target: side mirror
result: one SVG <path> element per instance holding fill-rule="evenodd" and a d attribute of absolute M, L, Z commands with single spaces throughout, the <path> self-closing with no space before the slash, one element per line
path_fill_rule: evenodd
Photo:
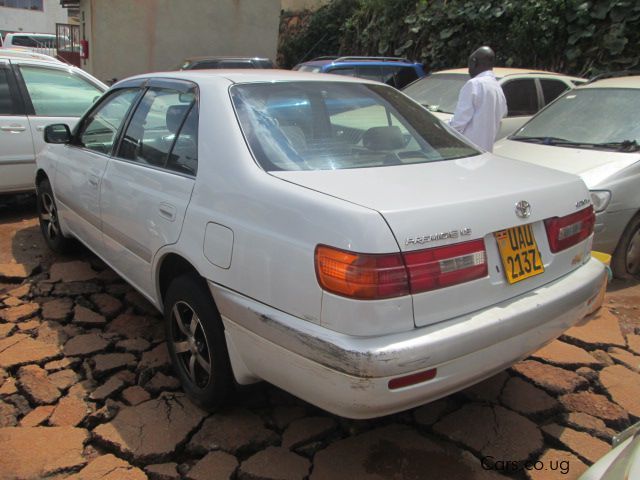
<path fill-rule="evenodd" d="M 71 138 L 71 133 L 69 127 L 65 124 L 53 124 L 45 127 L 44 134 L 44 139 L 46 143 L 55 144 L 66 144 L 70 142 Z"/>

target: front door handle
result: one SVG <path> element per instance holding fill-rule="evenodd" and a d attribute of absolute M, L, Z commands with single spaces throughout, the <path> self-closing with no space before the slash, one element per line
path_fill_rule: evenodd
<path fill-rule="evenodd" d="M 99 179 L 98 177 L 94 175 L 90 175 L 88 180 L 91 185 L 95 187 L 97 187 L 99 184 Z"/>
<path fill-rule="evenodd" d="M 13 124 L 15 125 L 1 126 L 0 129 L 2 131 L 16 133 L 22 132 L 26 130 L 26 127 L 22 125 L 17 125 Z"/>
<path fill-rule="evenodd" d="M 174 221 L 176 216 L 176 210 L 174 206 L 165 202 L 161 202 L 158 208 L 158 209 L 161 216 L 171 221 Z"/>

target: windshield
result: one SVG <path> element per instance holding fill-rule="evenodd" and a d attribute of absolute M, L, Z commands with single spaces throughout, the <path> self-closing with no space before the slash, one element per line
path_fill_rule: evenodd
<path fill-rule="evenodd" d="M 394 89 L 383 85 L 330 82 L 278 82 L 237 85 L 231 88 L 232 98 L 242 129 L 256 159 L 265 170 L 323 170 L 387 166 L 446 160 L 475 155 L 479 152 L 459 137 L 453 134 L 435 117 Z"/>
<path fill-rule="evenodd" d="M 563 146 L 573 146 L 601 148 L 615 150 L 622 150 L 631 147 L 635 150 L 640 142 L 640 89 L 587 88 L 570 91 L 541 112 L 515 134 L 511 139 Z"/>
<path fill-rule="evenodd" d="M 422 105 L 426 106 L 431 110 L 446 113 L 454 113 L 457 102 L 459 93 L 463 86 L 469 79 L 468 74 L 455 74 L 434 74 L 423 78 L 407 86 L 402 92 L 406 94 Z"/>

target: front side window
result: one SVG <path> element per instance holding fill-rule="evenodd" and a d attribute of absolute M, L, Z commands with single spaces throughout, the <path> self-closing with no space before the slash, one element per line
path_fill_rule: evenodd
<path fill-rule="evenodd" d="M 538 100 L 537 91 L 534 79 L 519 79 L 506 82 L 501 86 L 506 99 L 509 117 L 534 115 L 538 110 Z"/>
<path fill-rule="evenodd" d="M 540 113 L 510 138 L 522 141 L 560 146 L 627 151 L 637 151 L 640 143 L 640 89 L 588 88 L 569 91 Z"/>
<path fill-rule="evenodd" d="M 468 74 L 446 74 L 433 74 L 409 85 L 402 91 L 407 95 L 426 107 L 433 111 L 448 113 L 452 114 L 455 110 L 460 91 L 464 85 L 470 78 Z"/>
<path fill-rule="evenodd" d="M 169 154 L 176 143 L 179 151 L 175 154 L 180 158 L 172 158 L 171 164 L 178 169 L 183 165 L 188 165 L 182 171 L 188 170 L 197 159 L 197 154 L 187 150 L 197 145 L 196 133 L 193 127 L 193 119 L 184 129 L 185 121 L 195 102 L 195 93 L 181 93 L 173 89 L 153 88 L 147 91 L 135 111 L 123 137 L 117 156 L 121 158 L 156 167 L 165 168 L 169 159 Z M 181 130 L 190 129 L 189 134 L 184 134 L 178 143 L 177 138 Z M 182 160 L 183 157 L 190 157 L 190 160 Z"/>
<path fill-rule="evenodd" d="M 393 67 L 387 66 L 383 68 L 383 82 L 396 88 L 400 89 L 415 81 L 419 77 L 413 67 Z"/>
<path fill-rule="evenodd" d="M 66 117 L 80 117 L 102 93 L 100 89 L 78 75 L 74 74 L 67 70 L 29 66 L 19 66 L 36 115 L 41 116 Z"/>
<path fill-rule="evenodd" d="M 357 71 L 355 67 L 346 67 L 342 68 L 334 68 L 326 71 L 328 73 L 346 76 L 350 76 L 354 77 L 357 76 Z"/>
<path fill-rule="evenodd" d="M 110 154 L 118 132 L 129 110 L 139 91 L 137 88 L 131 88 L 113 91 L 89 116 L 85 118 L 77 136 L 80 146 L 98 152 L 105 154 Z"/>
<path fill-rule="evenodd" d="M 243 132 L 258 163 L 267 171 L 288 170 L 321 170 L 378 167 L 448 160 L 476 155 L 478 151 L 463 140 L 453 134 L 435 117 L 394 89 L 381 85 L 335 82 L 277 82 L 279 83 L 237 85 L 231 88 L 233 102 Z"/>
<path fill-rule="evenodd" d="M 357 69 L 357 77 L 369 80 L 381 82 L 382 80 L 382 68 L 378 66 L 358 66 Z"/>
<path fill-rule="evenodd" d="M 9 74 L 10 76 L 10 71 L 0 66 L 0 115 L 11 115 L 16 112 L 16 108 L 9 82 L 10 81 Z"/>

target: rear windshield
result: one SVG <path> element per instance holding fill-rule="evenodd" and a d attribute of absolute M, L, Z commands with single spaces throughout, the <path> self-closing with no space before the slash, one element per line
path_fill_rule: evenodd
<path fill-rule="evenodd" d="M 381 85 L 332 82 L 278 82 L 274 83 L 240 84 L 232 87 L 231 95 L 242 130 L 257 161 L 266 171 L 287 170 L 324 170 L 389 166 L 455 159 L 480 154 L 477 150 L 452 132 L 428 112 L 391 87 Z"/>

